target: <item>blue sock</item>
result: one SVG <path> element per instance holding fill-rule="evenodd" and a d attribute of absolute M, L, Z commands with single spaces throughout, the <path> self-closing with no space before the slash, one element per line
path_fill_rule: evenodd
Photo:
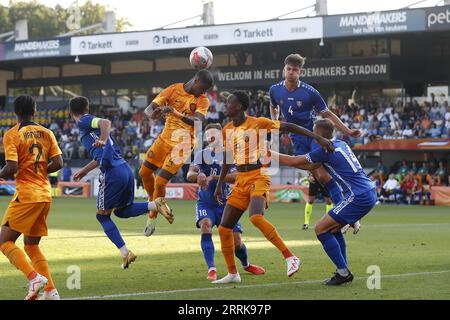
<path fill-rule="evenodd" d="M 331 232 L 328 232 L 318 236 L 317 237 L 322 244 L 325 251 L 333 262 L 336 265 L 337 269 L 347 269 L 347 265 L 341 251 L 340 245 L 334 236 Z"/>
<path fill-rule="evenodd" d="M 214 260 L 215 252 L 214 244 L 212 240 L 212 234 L 202 234 L 201 239 L 201 246 L 203 253 L 205 261 L 208 267 L 208 269 L 214 268 L 215 266 Z"/>
<path fill-rule="evenodd" d="M 346 241 L 344 236 L 341 231 L 338 231 L 338 232 L 334 234 L 334 236 L 339 244 L 341 251 L 341 253 L 344 259 L 346 264 L 348 265 L 347 257 L 346 252 Z"/>
<path fill-rule="evenodd" d="M 114 211 L 114 213 L 117 217 L 125 219 L 136 217 L 146 214 L 149 212 L 148 207 L 148 203 L 146 202 L 144 203 L 134 203 L 131 205 Z"/>
<path fill-rule="evenodd" d="M 342 201 L 343 199 L 342 191 L 341 190 L 335 180 L 331 179 L 325 186 L 334 204 L 336 205 Z"/>
<path fill-rule="evenodd" d="M 117 227 L 111 219 L 111 215 L 101 215 L 97 214 L 97 220 L 99 221 L 103 228 L 105 233 L 108 237 L 116 246 L 119 249 L 125 246 L 125 243 Z"/>
<path fill-rule="evenodd" d="M 247 249 L 245 245 L 243 243 L 241 248 L 236 248 L 235 251 L 235 256 L 240 260 L 243 267 L 247 267 L 249 265 L 248 258 Z"/>

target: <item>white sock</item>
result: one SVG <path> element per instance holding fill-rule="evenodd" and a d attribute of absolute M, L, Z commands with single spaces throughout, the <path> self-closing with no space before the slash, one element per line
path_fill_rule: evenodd
<path fill-rule="evenodd" d="M 126 245 L 124 245 L 121 249 L 120 247 L 121 254 L 122 252 L 123 257 L 126 257 L 128 255 L 129 251 Z"/>
<path fill-rule="evenodd" d="M 209 269 L 208 272 L 215 271 L 217 271 L 215 267 L 213 267 Z"/>
<path fill-rule="evenodd" d="M 148 202 L 148 210 L 151 211 L 157 211 L 157 207 L 155 203 L 156 202 Z"/>
<path fill-rule="evenodd" d="M 338 271 L 337 271 L 341 276 L 346 277 L 349 275 L 349 270 L 347 269 L 338 269 Z"/>

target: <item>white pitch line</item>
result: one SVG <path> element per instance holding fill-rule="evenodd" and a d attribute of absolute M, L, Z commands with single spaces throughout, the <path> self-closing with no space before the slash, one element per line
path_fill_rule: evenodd
<path fill-rule="evenodd" d="M 235 289 L 260 288 L 287 285 L 315 284 L 319 284 L 323 283 L 323 280 L 308 280 L 304 281 L 290 282 L 270 283 L 266 284 L 246 285 L 227 286 L 221 287 L 199 288 L 188 289 L 184 289 L 161 291 L 155 291 L 136 293 L 119 294 L 107 295 L 95 296 L 83 297 L 64 299 L 65 300 L 90 300 L 109 299 L 155 295 L 174 294 L 178 293 L 201 292 Z M 387 275 L 381 276 L 381 278 L 389 278 L 412 277 L 417 276 L 436 275 L 441 274 L 450 273 L 450 270 L 444 270 L 442 271 L 430 272 L 410 273 Z M 357 277 L 353 280 L 364 280 L 368 279 L 368 277 Z"/>

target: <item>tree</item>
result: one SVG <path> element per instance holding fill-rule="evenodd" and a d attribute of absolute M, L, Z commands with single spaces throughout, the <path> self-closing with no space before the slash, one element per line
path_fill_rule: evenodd
<path fill-rule="evenodd" d="M 30 38 L 40 38 L 53 37 L 57 35 L 65 33 L 69 31 L 66 25 L 66 21 L 69 17 L 67 9 L 57 5 L 53 8 L 40 3 L 36 0 L 26 2 L 22 1 L 10 1 L 9 6 L 5 7 L 0 5 L 0 33 L 8 32 L 13 30 L 15 21 L 22 19 L 28 19 L 28 29 Z M 81 27 L 102 23 L 106 12 L 106 7 L 99 4 L 94 4 L 91 0 L 87 0 L 80 8 L 81 14 Z M 119 18 L 117 21 L 117 31 L 121 32 L 131 25 L 127 18 Z M 91 31 L 84 34 L 92 33 L 95 31 Z"/>

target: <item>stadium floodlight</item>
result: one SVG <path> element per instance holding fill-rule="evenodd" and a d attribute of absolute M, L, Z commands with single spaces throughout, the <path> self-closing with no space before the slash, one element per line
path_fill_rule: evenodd
<path fill-rule="evenodd" d="M 15 22 L 15 30 L 0 34 L 0 40 L 7 38 L 3 41 L 7 42 L 15 40 L 16 41 L 23 41 L 28 40 L 28 22 L 26 19 L 22 19 Z"/>

